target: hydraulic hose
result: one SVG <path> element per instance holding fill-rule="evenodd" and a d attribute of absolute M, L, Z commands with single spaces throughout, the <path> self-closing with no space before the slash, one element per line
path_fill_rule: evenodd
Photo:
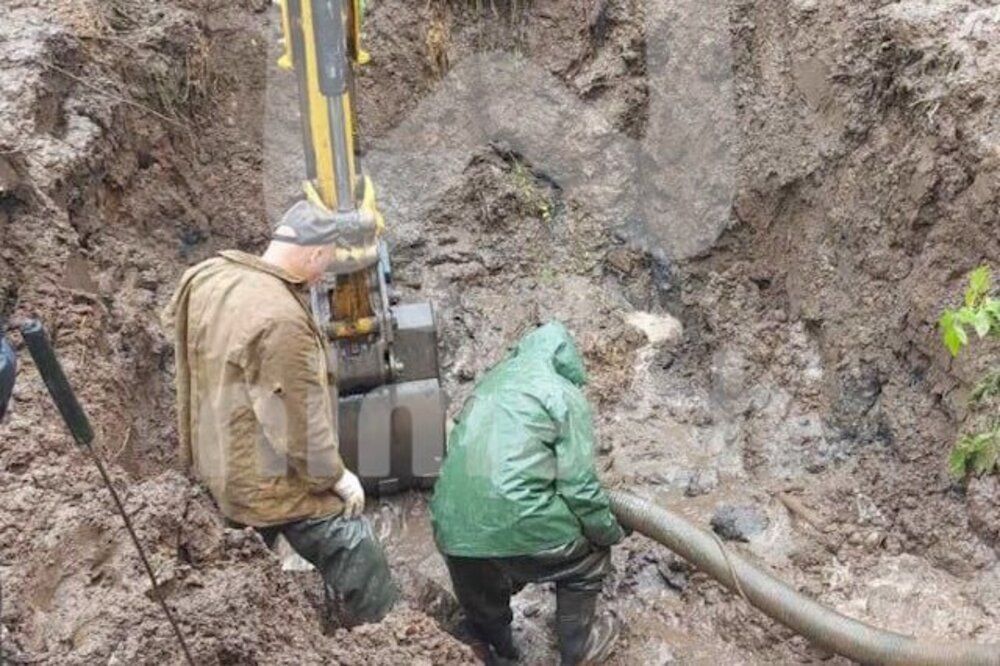
<path fill-rule="evenodd" d="M 715 536 L 694 526 L 677 514 L 626 492 L 609 491 L 612 511 L 624 527 L 634 530 L 665 546 L 693 564 L 732 591 L 739 593 L 754 607 L 818 645 L 863 664 L 930 666 L 1000 666 L 1000 644 L 985 644 L 923 640 L 877 628 L 845 616 L 814 601 L 731 550 L 726 550 Z"/>

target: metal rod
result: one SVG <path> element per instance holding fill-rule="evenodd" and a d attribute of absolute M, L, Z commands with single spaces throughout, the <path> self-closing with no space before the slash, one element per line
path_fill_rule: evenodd
<path fill-rule="evenodd" d="M 123 521 L 150 580 L 155 598 L 161 607 L 171 626 L 187 662 L 191 666 L 195 666 L 195 663 L 187 645 L 182 632 L 173 614 L 162 595 L 155 574 L 133 527 L 122 502 L 103 464 L 96 451 L 92 447 L 87 446 L 88 451 L 97 467 Z"/>
<path fill-rule="evenodd" d="M 94 435 L 87 414 L 79 402 L 67 378 L 43 325 L 38 320 L 29 320 L 20 327 L 21 334 L 38 370 L 75 441 L 94 461 L 124 523 L 151 582 L 156 599 L 162 608 L 177 638 L 189 666 L 196 666 L 179 626 L 162 595 L 153 570 L 139 541 L 126 511 L 97 452 L 93 446 Z"/>

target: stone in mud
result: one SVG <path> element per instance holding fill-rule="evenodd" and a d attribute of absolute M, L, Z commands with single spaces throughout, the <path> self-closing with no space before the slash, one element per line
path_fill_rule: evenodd
<path fill-rule="evenodd" d="M 654 471 L 643 479 L 648 483 L 657 486 L 666 486 L 677 490 L 688 487 L 691 483 L 694 474 L 689 470 L 674 468 L 668 468 Z"/>
<path fill-rule="evenodd" d="M 750 365 L 742 351 L 726 348 L 718 351 L 712 356 L 710 369 L 711 389 L 711 397 L 714 405 L 725 412 L 734 415 L 743 413 L 747 411 L 752 401 L 752 392 L 750 388 L 752 380 L 748 373 Z"/>
<path fill-rule="evenodd" d="M 708 469 L 695 472 L 688 483 L 684 494 L 689 497 L 695 497 L 708 494 L 714 491 L 718 485 L 719 481 L 717 469 Z"/>
<path fill-rule="evenodd" d="M 657 570 L 664 581 L 669 587 L 679 592 L 684 591 L 688 586 L 691 567 L 686 561 L 675 555 L 669 554 L 658 561 L 657 566 Z"/>
<path fill-rule="evenodd" d="M 610 269 L 624 276 L 629 276 L 633 274 L 641 262 L 641 258 L 627 248 L 620 247 L 610 250 L 607 254 L 605 260 L 606 266 Z"/>
<path fill-rule="evenodd" d="M 642 332 L 650 344 L 655 347 L 673 347 L 683 340 L 683 326 L 679 320 L 667 313 L 656 314 L 649 312 L 638 311 L 630 313 L 625 320 L 630 326 Z"/>
<path fill-rule="evenodd" d="M 839 377 L 839 392 L 830 414 L 829 423 L 835 435 L 834 439 L 857 444 L 885 443 L 891 441 L 891 435 L 879 403 L 882 391 L 883 381 L 876 368 L 867 365 L 850 368 Z"/>
<path fill-rule="evenodd" d="M 725 540 L 748 542 L 752 536 L 762 533 L 769 525 L 769 519 L 761 509 L 751 506 L 744 506 L 723 505 L 717 509 L 711 521 L 712 529 Z"/>

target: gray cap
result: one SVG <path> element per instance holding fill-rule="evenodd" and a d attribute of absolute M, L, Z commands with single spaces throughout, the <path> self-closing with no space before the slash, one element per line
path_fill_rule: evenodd
<path fill-rule="evenodd" d="M 338 233 L 338 225 L 335 216 L 306 200 L 302 200 L 293 205 L 282 217 L 272 236 L 273 240 L 304 246 L 315 246 L 333 244 Z"/>
<path fill-rule="evenodd" d="M 355 248 L 373 246 L 377 240 L 377 219 L 371 212 L 359 210 L 333 213 L 306 200 L 302 200 L 293 205 L 285 214 L 272 234 L 273 240 L 304 246 L 334 245 L 340 248 Z"/>

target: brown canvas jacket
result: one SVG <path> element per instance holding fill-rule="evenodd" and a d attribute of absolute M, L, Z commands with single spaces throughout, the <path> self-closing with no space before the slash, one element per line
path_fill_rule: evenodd
<path fill-rule="evenodd" d="M 229 251 L 188 269 L 163 317 L 165 326 L 175 329 L 177 402 L 181 458 L 208 487 L 224 515 L 242 525 L 263 526 L 340 513 L 344 505 L 332 489 L 343 474 L 330 386 L 333 382 L 328 366 L 326 345 L 308 310 L 300 282 L 279 268 L 245 252 Z"/>

